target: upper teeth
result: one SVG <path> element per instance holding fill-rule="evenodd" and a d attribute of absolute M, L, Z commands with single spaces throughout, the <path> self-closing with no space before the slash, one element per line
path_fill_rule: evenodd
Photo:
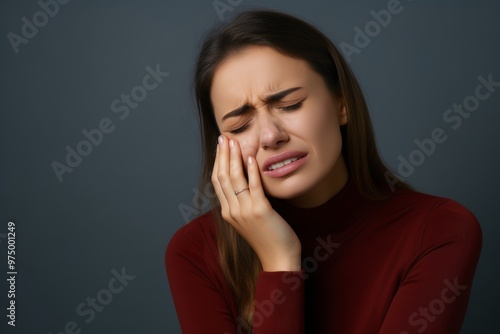
<path fill-rule="evenodd" d="M 297 160 L 299 159 L 297 158 L 289 158 L 291 159 L 287 159 L 281 162 L 276 163 L 269 166 L 268 169 L 270 171 L 274 170 Z"/>

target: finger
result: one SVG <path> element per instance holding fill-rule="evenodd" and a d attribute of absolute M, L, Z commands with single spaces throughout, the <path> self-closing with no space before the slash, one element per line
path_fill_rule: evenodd
<path fill-rule="evenodd" d="M 229 144 L 230 148 L 230 176 L 232 187 L 236 192 L 237 197 L 241 205 L 241 200 L 245 198 L 243 203 L 249 203 L 246 197 L 250 196 L 248 190 L 244 190 L 248 188 L 248 183 L 245 177 L 244 173 L 244 169 L 242 159 L 241 150 L 239 144 L 236 140 L 230 140 Z"/>
<path fill-rule="evenodd" d="M 260 176 L 259 167 L 256 160 L 250 155 L 247 160 L 248 184 L 251 196 L 256 199 L 261 199 L 266 198 L 262 185 Z"/>
<path fill-rule="evenodd" d="M 222 190 L 229 206 L 230 212 L 237 212 L 239 205 L 238 201 L 234 193 L 234 190 L 230 178 L 230 159 L 229 144 L 228 139 L 221 135 L 222 140 L 219 143 L 219 152 L 218 169 L 217 176 Z"/>
<path fill-rule="evenodd" d="M 221 205 L 222 210 L 228 210 L 228 203 L 220 184 L 218 178 L 218 169 L 220 152 L 219 144 L 217 144 L 216 155 L 214 165 L 213 167 L 211 180 L 215 191 Z"/>

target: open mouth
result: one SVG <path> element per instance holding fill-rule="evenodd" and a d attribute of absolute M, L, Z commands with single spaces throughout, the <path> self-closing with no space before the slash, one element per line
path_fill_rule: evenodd
<path fill-rule="evenodd" d="M 273 164 L 268 167 L 268 170 L 271 171 L 282 167 L 300 159 L 299 157 L 293 157 L 295 158 L 290 158 L 280 162 Z"/>
<path fill-rule="evenodd" d="M 288 175 L 301 167 L 305 162 L 308 155 L 304 152 L 290 151 L 283 154 L 282 153 L 282 157 L 278 158 L 279 156 L 273 158 L 269 161 L 267 166 L 263 170 L 264 174 L 270 177 L 282 177 Z M 272 160 L 276 161 L 278 162 L 273 162 Z"/>

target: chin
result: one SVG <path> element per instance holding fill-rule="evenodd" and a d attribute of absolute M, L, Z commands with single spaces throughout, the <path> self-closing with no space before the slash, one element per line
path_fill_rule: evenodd
<path fill-rule="evenodd" d="M 288 180 L 277 180 L 271 183 L 275 184 L 268 184 L 264 183 L 263 185 L 265 193 L 269 196 L 279 199 L 289 200 L 297 198 L 302 196 L 312 189 L 314 186 L 306 183 L 301 180 Z"/>

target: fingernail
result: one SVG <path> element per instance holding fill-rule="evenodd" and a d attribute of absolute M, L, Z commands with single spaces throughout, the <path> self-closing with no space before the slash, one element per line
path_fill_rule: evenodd
<path fill-rule="evenodd" d="M 218 141 L 221 146 L 223 143 L 223 138 L 221 134 L 218 138 Z"/>
<path fill-rule="evenodd" d="M 230 148 L 233 148 L 234 146 L 234 142 L 231 138 L 230 143 Z"/>
<path fill-rule="evenodd" d="M 248 165 L 252 165 L 253 164 L 253 160 L 251 156 L 248 156 Z"/>

